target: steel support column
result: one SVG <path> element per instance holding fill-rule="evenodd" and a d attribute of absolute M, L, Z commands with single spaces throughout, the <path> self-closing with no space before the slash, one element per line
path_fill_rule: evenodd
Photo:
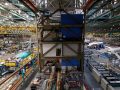
<path fill-rule="evenodd" d="M 41 69 L 40 63 L 40 59 L 39 46 L 38 35 L 38 31 L 37 18 L 37 14 L 35 12 L 35 17 L 36 29 L 36 33 L 37 45 L 37 53 L 38 61 L 39 65 L 38 63 L 39 67 L 39 73 Z"/>
<path fill-rule="evenodd" d="M 41 52 L 40 51 L 41 55 L 40 57 L 41 57 L 40 61 L 42 62 L 40 64 L 42 69 L 41 70 L 40 72 L 42 72 L 43 66 L 43 59 L 42 61 L 43 51 L 42 47 L 43 49 L 43 44 L 40 43 L 40 50 Z M 42 27 L 40 33 L 40 42 L 42 41 L 43 37 L 43 28 L 45 27 Z M 42 14 L 41 18 L 41 22 L 43 23 L 40 24 L 44 25 L 43 16 Z"/>
<path fill-rule="evenodd" d="M 82 52 L 81 53 L 82 47 L 83 39 L 81 44 L 80 42 L 78 45 L 78 54 L 81 55 L 81 57 L 82 57 Z M 83 58 L 80 58 L 78 64 L 78 70 L 81 71 L 82 71 L 81 68 L 81 61 L 82 59 Z M 82 35 L 82 31 L 83 27 L 82 29 L 81 27 L 79 35 L 81 36 Z"/>
<path fill-rule="evenodd" d="M 82 54 L 81 67 L 82 72 L 84 72 L 84 46 L 85 34 L 85 28 L 86 16 L 86 11 L 85 9 L 84 16 L 84 22 L 83 35 L 83 41 Z"/>

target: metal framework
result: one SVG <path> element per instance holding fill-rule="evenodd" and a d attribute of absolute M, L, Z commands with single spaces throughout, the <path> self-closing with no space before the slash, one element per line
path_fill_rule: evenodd
<path fill-rule="evenodd" d="M 46 23 L 45 25 L 46 20 L 47 22 L 48 17 L 45 18 L 44 16 L 44 12 L 43 15 L 41 17 L 41 22 L 35 25 L 37 26 L 36 30 L 36 34 L 38 39 L 38 54 L 41 54 L 40 55 L 40 56 L 38 55 L 39 62 L 39 66 L 40 64 L 39 69 L 41 73 L 42 71 L 42 64 L 44 59 L 48 59 L 46 60 L 53 59 L 53 60 L 64 59 L 67 63 L 71 64 L 66 60 L 69 59 L 79 59 L 79 62 L 81 59 L 81 65 L 78 66 L 81 66 L 81 70 L 79 70 L 83 72 L 84 69 L 83 68 L 84 64 L 83 66 L 84 62 L 84 49 L 83 51 L 84 44 L 83 46 L 84 40 L 81 39 L 74 34 L 68 29 L 66 28 L 69 27 L 82 27 L 83 30 L 84 25 L 83 23 L 79 21 L 71 15 L 68 13 L 63 9 L 58 9 L 56 10 L 52 13 L 51 14 L 49 17 L 51 17 L 56 13 L 59 11 L 62 12 L 64 12 L 72 18 L 77 22 L 80 24 L 78 25 L 56 25 L 58 24 L 54 25 L 50 25 Z M 66 30 L 75 37 L 77 37 L 75 38 L 79 40 L 75 41 L 53 41 L 55 40 L 46 41 L 47 38 L 51 35 L 52 35 L 54 31 L 59 31 L 60 28 L 64 28 Z M 72 51 L 77 55 L 73 56 L 68 56 L 64 55 L 58 56 L 45 56 L 54 49 L 58 44 L 62 45 L 62 47 L 64 46 L 68 48 L 68 49 Z M 45 45 L 46 44 L 55 44 L 52 47 L 45 52 L 43 52 L 43 45 Z M 67 44 L 74 44 L 78 45 L 78 50 L 76 51 Z M 48 29 L 47 28 L 48 33 L 44 36 L 43 35 L 46 30 L 47 27 Z M 43 71 L 45 72 L 49 67 L 48 67 Z M 73 68 L 76 70 L 78 70 L 75 67 Z M 71 66 L 73 67 L 72 64 Z M 40 52 L 39 51 L 40 48 Z M 36 17 L 37 19 L 37 16 Z M 63 50 L 62 51 L 63 53 Z M 80 62 L 79 63 L 80 65 Z"/>
<path fill-rule="evenodd" d="M 61 9 L 61 10 L 63 9 L 68 12 L 62 12 L 63 14 L 67 13 L 74 14 L 74 13 L 79 14 L 84 13 L 82 12 L 86 10 L 86 32 L 90 32 L 95 30 L 99 30 L 100 33 L 104 33 L 111 32 L 110 30 L 101 31 L 100 29 L 109 28 L 107 27 L 112 27 L 112 25 L 117 26 L 119 25 L 120 18 L 119 16 L 120 4 L 119 6 L 120 0 L 60 0 L 62 1 L 54 0 L 0 0 L 1 4 L 0 5 L 0 13 L 1 11 L 0 18 L 0 26 L 8 27 L 8 28 L 10 29 L 4 30 L 1 31 L 11 33 L 15 31 L 8 26 L 19 28 L 19 26 L 23 27 L 27 27 L 30 26 L 35 27 L 34 16 L 35 18 L 35 12 L 37 12 L 37 15 L 40 15 L 40 13 L 44 12 L 45 16 L 47 14 L 48 17 L 46 17 L 47 21 L 43 23 L 49 22 L 48 21 L 54 24 L 54 22 L 61 22 L 59 21 L 60 15 L 59 17 L 59 12 L 55 11 L 57 8 L 57 10 Z M 111 31 L 114 32 L 119 32 L 119 30 L 117 29 Z M 20 32 L 16 32 L 22 34 L 20 29 Z M 54 16 L 52 17 L 50 17 L 50 15 Z M 36 33 L 32 32 L 30 32 L 34 34 Z M 13 31 L 11 32 L 10 31 L 11 29 Z M 52 12 L 54 15 L 51 14 Z M 5 4 L 7 3 L 8 5 Z M 22 32 L 25 33 L 27 32 Z M 22 30 L 24 30 L 23 28 Z M 8 31 L 6 30 L 10 30 Z M 98 34 L 98 31 L 97 32 Z"/>
<path fill-rule="evenodd" d="M 31 35 L 36 33 L 30 30 L 32 29 L 26 29 L 27 30 L 25 32 L 23 28 L 19 29 L 19 27 L 24 27 L 28 28 L 29 27 L 33 27 L 35 28 L 35 12 L 37 12 L 37 16 L 41 14 L 40 13 L 44 12 L 46 14 L 47 12 L 48 16 L 46 19 L 49 18 L 49 20 L 48 21 L 54 24 L 54 22 L 61 22 L 57 20 L 50 21 L 52 20 L 50 19 L 56 19 L 56 17 L 57 17 L 59 13 L 54 14 L 53 18 L 52 16 L 51 18 L 50 16 L 52 12 L 53 14 L 54 10 L 62 9 L 66 10 L 62 13 L 68 13 L 72 14 L 77 13 L 77 14 L 79 13 L 83 13 L 82 10 L 87 1 L 88 0 L 63 0 L 59 1 L 55 0 L 0 0 L 1 4 L 0 2 L 0 26 L 8 28 L 6 29 L 0 29 L 2 34 L 5 34 L 6 31 L 8 34 L 13 33 L 19 34 L 23 34 L 23 33 Z M 14 32 L 16 31 L 12 28 L 10 27 L 13 27 L 17 28 L 18 32 Z M 35 31 L 35 29 L 33 30 Z"/>
<path fill-rule="evenodd" d="M 88 7 L 86 14 L 86 32 L 89 33 L 119 33 L 120 28 L 117 26 L 119 26 L 120 16 L 119 17 L 120 13 L 119 11 L 120 9 L 120 0 L 97 0 L 93 2 L 90 7 Z M 94 7 L 99 7 L 97 6 L 104 8 L 102 9 L 94 9 Z"/>
<path fill-rule="evenodd" d="M 62 59 L 75 58 L 80 58 L 84 59 L 83 50 L 85 49 L 78 48 L 78 51 L 76 51 L 67 44 L 78 44 L 78 46 L 83 48 L 83 46 L 84 40 L 82 40 L 69 30 L 67 27 L 80 27 L 84 28 L 83 36 L 84 38 L 85 32 L 90 33 L 106 33 L 110 32 L 111 33 L 115 33 L 119 32 L 120 26 L 119 28 L 120 15 L 120 11 L 119 13 L 120 7 L 120 0 L 5 0 L 0 0 L 1 1 L 0 8 L 1 13 L 0 18 L 0 25 L 5 27 L 0 27 L 1 33 L 5 32 L 10 33 L 19 33 L 24 34 L 22 33 L 31 34 L 35 34 L 35 30 L 36 32 L 38 47 L 38 54 L 39 59 L 57 59 L 62 58 Z M 60 28 L 63 28 L 71 34 L 77 39 L 80 41 L 64 41 L 60 42 L 58 41 L 47 41 L 48 38 L 55 32 L 59 31 Z M 70 50 L 76 54 L 76 56 L 50 56 L 46 57 L 47 54 L 54 49 L 58 44 L 62 44 L 61 45 L 66 47 Z M 78 25 L 61 25 L 60 14 L 67 14 L 77 22 L 80 24 Z M 75 13 L 78 14 L 83 14 L 84 12 L 84 19 L 85 25 L 77 20 L 77 19 L 70 15 Z M 43 50 L 43 45 L 46 44 L 55 44 L 45 52 Z M 9 3 L 9 6 L 5 5 L 1 5 L 7 3 L 5 2 Z M 43 32 L 44 33 L 47 32 L 47 35 L 43 36 Z M 36 20 L 34 21 L 34 16 Z M 43 63 L 43 60 L 41 61 L 40 62 Z M 32 26 L 33 27 L 28 27 L 28 26 Z M 39 49 L 41 50 L 39 53 Z M 12 27 L 8 27 L 11 26 L 12 24 Z"/>

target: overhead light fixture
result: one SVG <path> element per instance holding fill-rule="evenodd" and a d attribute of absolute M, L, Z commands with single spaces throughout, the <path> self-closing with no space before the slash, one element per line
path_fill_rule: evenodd
<path fill-rule="evenodd" d="M 5 5 L 9 5 L 9 3 L 5 3 Z"/>
<path fill-rule="evenodd" d="M 10 18 L 13 16 L 9 15 Z"/>
<path fill-rule="evenodd" d="M 21 10 L 18 10 L 19 14 L 21 13 Z"/>
<path fill-rule="evenodd" d="M 29 17 L 27 14 L 27 19 Z"/>

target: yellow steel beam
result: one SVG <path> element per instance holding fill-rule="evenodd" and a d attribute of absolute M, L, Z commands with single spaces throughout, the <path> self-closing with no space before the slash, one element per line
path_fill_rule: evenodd
<path fill-rule="evenodd" d="M 15 30 L 22 30 L 22 29 L 34 31 L 36 30 L 36 27 L 21 27 L 17 26 L 19 27 L 0 27 L 0 30 L 5 30 L 3 29 L 8 30 L 12 30 L 10 29 Z"/>

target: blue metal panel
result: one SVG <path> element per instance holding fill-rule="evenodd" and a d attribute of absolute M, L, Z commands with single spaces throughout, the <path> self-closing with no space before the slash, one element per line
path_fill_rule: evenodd
<path fill-rule="evenodd" d="M 61 25 L 79 25 L 79 23 L 69 16 L 70 15 L 65 14 L 61 14 Z M 67 29 L 68 29 L 77 36 L 82 38 L 82 30 L 79 30 L 82 28 L 78 27 L 67 27 Z M 65 38 L 75 38 L 75 37 L 63 28 L 61 28 L 61 33 L 64 34 L 62 35 L 67 37 Z M 83 14 L 71 14 L 72 16 L 78 20 L 83 23 Z M 81 31 L 81 36 L 80 34 Z"/>
<path fill-rule="evenodd" d="M 61 14 L 61 24 L 64 25 L 79 25 L 79 23 L 77 22 L 72 18 L 68 15 L 66 14 Z M 83 23 L 83 14 L 71 14 L 72 16 L 78 20 Z"/>
<path fill-rule="evenodd" d="M 61 17 L 61 25 L 80 25 L 78 22 L 68 15 L 66 14 L 62 14 Z M 65 27 L 68 29 L 78 37 L 82 39 L 81 40 L 83 39 L 83 30 L 79 27 Z M 74 36 L 66 30 L 63 28 L 61 28 L 61 31 L 62 35 L 66 37 L 67 38 L 72 38 L 73 39 L 77 37 Z M 83 23 L 83 14 L 71 14 L 71 15 L 82 23 Z M 79 60 L 77 59 L 68 59 L 67 61 L 74 66 L 78 66 Z M 71 66 L 63 60 L 62 61 L 62 66 Z M 80 34 L 81 32 L 81 36 Z"/>
<path fill-rule="evenodd" d="M 78 66 L 78 64 L 79 60 L 75 59 L 68 59 L 67 61 L 74 66 Z M 61 65 L 64 66 L 70 66 L 66 61 L 62 60 Z"/>

